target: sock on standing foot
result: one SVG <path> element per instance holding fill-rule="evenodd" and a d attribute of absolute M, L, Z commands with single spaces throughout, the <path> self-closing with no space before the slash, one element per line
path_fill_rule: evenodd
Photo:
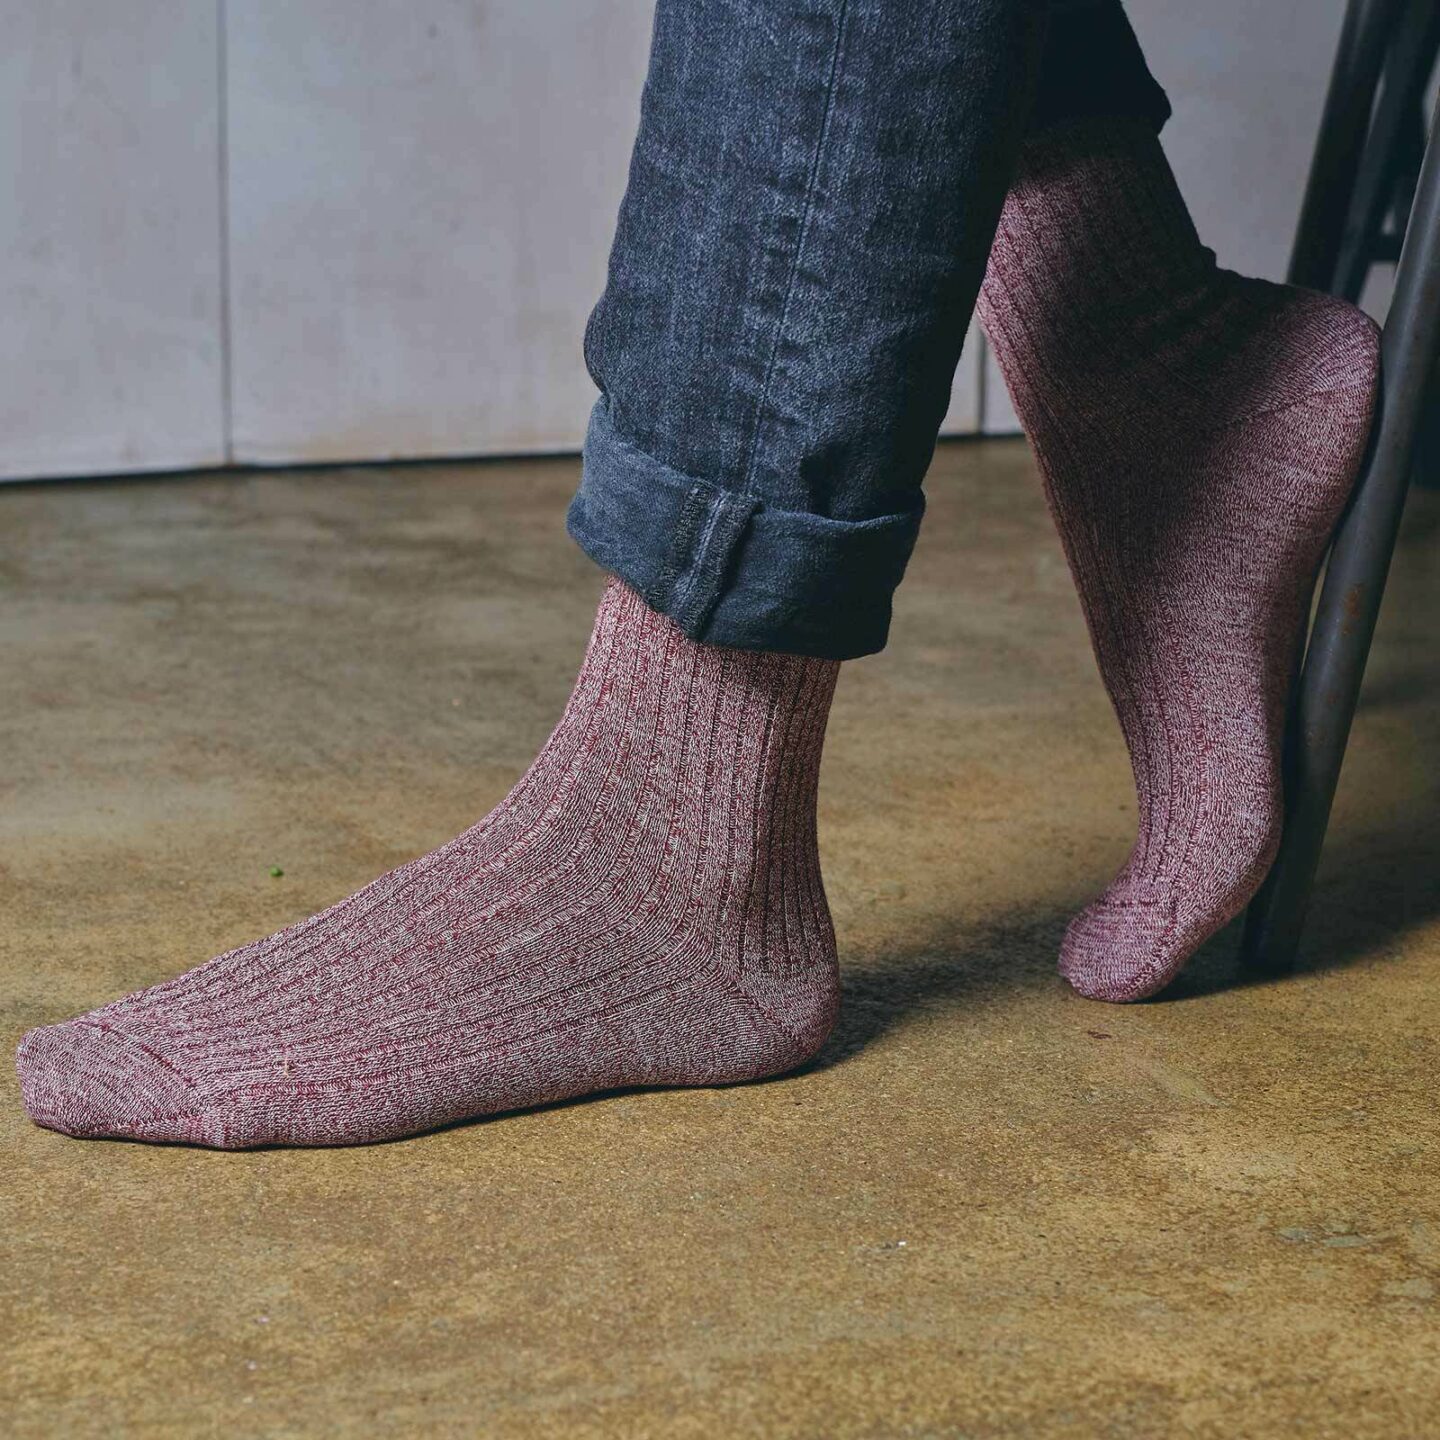
<path fill-rule="evenodd" d="M 1369 430 L 1378 365 L 1377 327 L 1354 307 L 1328 297 L 1219 270 L 1198 239 L 1153 130 L 1138 122 L 1094 121 L 1056 129 L 1028 144 L 1004 210 L 981 296 L 981 317 L 1032 445 L 1082 602 L 1100 669 L 1129 746 L 1139 805 L 1139 833 L 1131 855 L 1107 891 L 1072 921 L 1062 945 L 1061 972 L 1085 996 L 1112 1001 L 1135 1000 L 1163 988 L 1200 944 L 1247 905 L 1272 862 L 1283 813 L 1279 763 L 1285 703 L 1313 577 L 1357 473 Z"/>
<path fill-rule="evenodd" d="M 530 770 L 492 814 L 442 848 L 395 871 L 320 915 L 82 1017 L 27 1034 L 17 1056 L 25 1104 L 37 1123 L 72 1135 L 186 1142 L 225 1148 L 358 1143 L 396 1137 L 457 1120 L 622 1087 L 726 1084 L 776 1074 L 811 1058 L 831 1029 L 838 1002 L 834 939 L 819 869 L 815 830 L 815 783 L 838 662 L 696 645 L 616 579 L 608 583 L 583 668 L 561 721 Z"/>

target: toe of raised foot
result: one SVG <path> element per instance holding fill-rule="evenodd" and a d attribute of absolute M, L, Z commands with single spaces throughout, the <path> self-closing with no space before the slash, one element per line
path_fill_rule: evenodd
<path fill-rule="evenodd" d="M 1109 1003 L 1132 1003 L 1158 994 L 1173 980 L 1200 942 L 1179 932 L 1173 902 L 1159 899 L 1101 899 L 1076 916 L 1068 927 L 1060 950 L 1059 973 L 1083 997 Z"/>

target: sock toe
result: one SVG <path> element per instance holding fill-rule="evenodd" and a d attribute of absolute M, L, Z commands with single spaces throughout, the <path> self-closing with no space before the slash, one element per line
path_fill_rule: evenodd
<path fill-rule="evenodd" d="M 1140 1000 L 1158 992 L 1177 974 L 1190 952 L 1177 926 L 1174 896 L 1139 897 L 1106 895 L 1073 918 L 1062 942 L 1059 971 L 1072 988 L 1087 998 L 1116 1003 Z"/>
<path fill-rule="evenodd" d="M 81 1019 L 31 1030 L 21 1041 L 16 1058 L 24 1105 L 33 1122 L 75 1137 L 162 1140 L 199 1139 L 199 1107 L 194 1085 L 141 1043 L 101 1022 Z"/>

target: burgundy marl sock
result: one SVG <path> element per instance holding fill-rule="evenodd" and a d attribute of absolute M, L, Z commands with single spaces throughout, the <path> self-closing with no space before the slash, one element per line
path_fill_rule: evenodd
<path fill-rule="evenodd" d="M 1080 993 L 1103 1000 L 1134 1000 L 1161 989 L 1202 942 L 1246 906 L 1272 861 L 1281 819 L 1279 757 L 1284 707 L 1304 609 L 1322 553 L 1354 480 L 1368 432 L 1378 363 L 1377 329 L 1361 312 L 1337 300 L 1220 271 L 1200 244 L 1155 135 L 1143 124 L 1091 122 L 1050 132 L 1027 147 L 999 229 L 981 299 L 982 318 L 1034 449 L 1084 609 L 1100 668 L 1129 745 L 1139 802 L 1139 834 L 1131 856 L 1107 891 L 1071 923 L 1062 947 L 1061 972 Z"/>
<path fill-rule="evenodd" d="M 333 1145 L 388 1139 L 454 1121 L 620 1087 L 724 1084 L 779 1073 L 812 1057 L 830 1030 L 838 1006 L 834 940 L 819 870 L 814 821 L 818 768 L 837 662 L 698 646 L 616 580 L 608 583 L 584 665 L 562 720 L 530 770 L 490 816 L 440 849 L 393 872 L 322 914 L 80 1018 L 26 1035 L 17 1057 L 26 1107 L 37 1123 L 78 1136 L 111 1136 L 239 1148 L 268 1144 Z"/>

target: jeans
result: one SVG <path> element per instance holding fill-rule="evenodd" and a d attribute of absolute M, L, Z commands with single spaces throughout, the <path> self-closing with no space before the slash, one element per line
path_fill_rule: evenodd
<path fill-rule="evenodd" d="M 1134 117 L 1160 127 L 1170 111 L 1115 0 L 658 0 L 641 120 L 603 294 L 586 330 L 586 362 L 601 393 L 588 426 L 581 483 L 568 514 L 568 531 L 584 550 L 697 641 L 845 660 L 883 648 L 893 596 L 914 545 L 924 506 L 922 487 L 1009 180 L 1027 130 L 1081 117 Z"/>

